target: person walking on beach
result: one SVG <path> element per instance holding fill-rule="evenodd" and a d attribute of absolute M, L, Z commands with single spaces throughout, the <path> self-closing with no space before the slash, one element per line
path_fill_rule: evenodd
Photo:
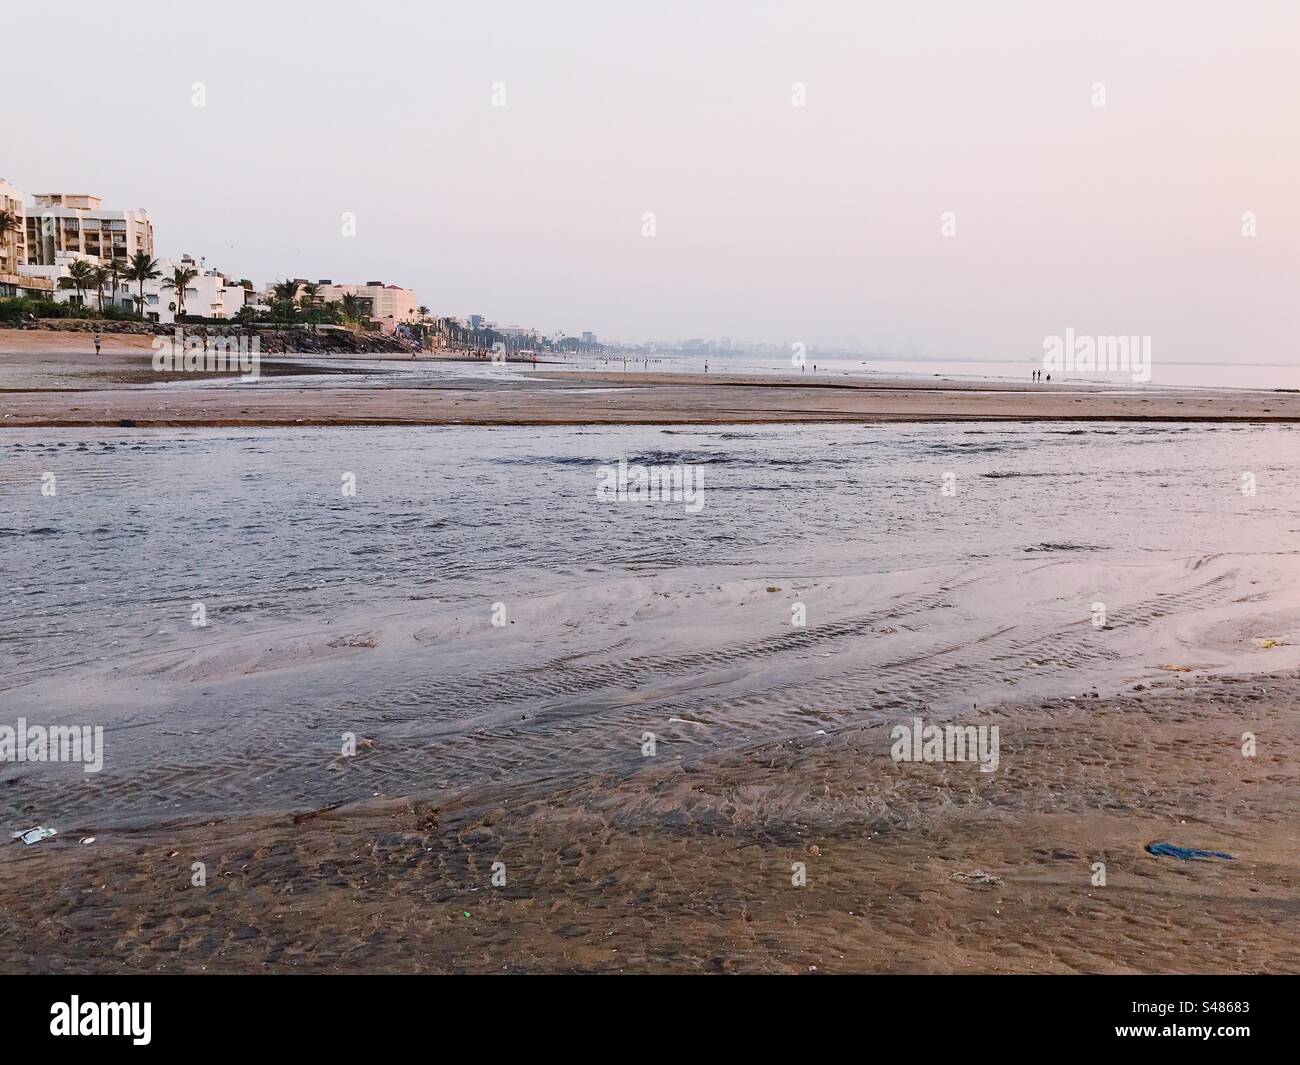
<path fill-rule="evenodd" d="M 96 333 L 93 338 L 93 342 L 97 357 L 100 353 L 102 340 L 100 335 Z"/>

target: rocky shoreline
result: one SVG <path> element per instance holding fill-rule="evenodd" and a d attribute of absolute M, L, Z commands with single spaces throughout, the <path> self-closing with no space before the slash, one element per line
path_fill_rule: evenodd
<path fill-rule="evenodd" d="M 237 325 L 182 324 L 169 326 L 148 322 L 86 319 L 40 319 L 18 328 L 31 331 L 90 333 L 105 335 L 158 336 L 172 338 L 179 329 L 188 337 L 213 338 L 256 336 L 262 354 L 340 354 L 349 355 L 412 353 L 418 350 L 413 344 L 397 337 L 379 333 L 356 333 L 339 327 L 305 328 L 277 328 L 260 325 L 248 326 Z"/>

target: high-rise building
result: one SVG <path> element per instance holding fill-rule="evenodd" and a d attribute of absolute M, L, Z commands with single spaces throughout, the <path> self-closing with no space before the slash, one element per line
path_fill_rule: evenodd
<path fill-rule="evenodd" d="M 26 263 L 26 197 L 21 191 L 4 179 L 0 179 L 0 211 L 8 215 L 10 226 L 0 237 L 0 298 L 20 296 L 49 299 L 54 295 L 54 282 L 51 278 L 24 276 L 22 269 Z"/>
<path fill-rule="evenodd" d="M 46 193 L 37 195 L 25 218 L 25 264 L 33 266 L 56 266 L 60 256 L 93 257 L 98 259 L 121 258 L 128 259 L 141 250 L 153 257 L 154 249 L 152 221 L 144 210 L 111 211 L 102 209 L 102 198 L 86 194 Z"/>

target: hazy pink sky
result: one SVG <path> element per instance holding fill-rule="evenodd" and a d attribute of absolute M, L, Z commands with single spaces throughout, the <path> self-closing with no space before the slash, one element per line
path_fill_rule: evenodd
<path fill-rule="evenodd" d="M 25 191 L 85 191 L 153 213 L 160 255 L 191 252 L 238 276 L 384 280 L 413 287 L 434 311 L 631 340 L 696 336 L 847 345 L 883 355 L 1016 357 L 1039 354 L 1046 334 L 1150 334 L 1156 360 L 1294 361 L 1300 326 L 1300 5 L 1291 0 L 1196 2 L 697 2 L 255 3 L 77 3 L 60 3 L 57 24 L 33 7 L 32 46 L 6 50 L 6 82 L 28 102 L 0 118 L 0 174 Z M 356 212 L 357 237 L 339 235 L 343 211 Z M 791 106 L 791 83 L 807 84 L 807 107 Z M 940 236 L 942 212 L 956 212 L 956 237 Z M 1258 237 L 1241 236 L 1244 211 L 1257 214 Z M 193 82 L 206 84 L 207 107 L 191 106 Z M 640 235 L 644 211 L 656 213 L 657 235 Z M 1108 106 L 1092 107 L 1093 83 L 1104 82 Z M 505 108 L 492 107 L 493 82 L 505 83 Z"/>

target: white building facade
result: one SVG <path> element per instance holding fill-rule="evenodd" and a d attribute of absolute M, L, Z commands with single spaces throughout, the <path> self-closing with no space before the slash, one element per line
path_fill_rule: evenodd
<path fill-rule="evenodd" d="M 144 210 L 104 211 L 101 198 L 88 194 L 46 193 L 36 195 L 32 206 L 26 209 L 25 228 L 25 263 L 30 266 L 52 266 L 64 255 L 101 260 L 113 258 L 129 259 L 141 250 L 152 257 L 154 246 L 152 221 Z"/>
<path fill-rule="evenodd" d="M 165 284 L 178 268 L 196 271 L 196 275 L 185 288 L 184 307 L 186 316 L 220 319 L 233 319 L 246 304 L 256 301 L 253 290 L 188 256 L 184 256 L 179 260 L 166 259 L 159 261 L 160 278 L 144 283 L 144 314 L 147 319 L 164 324 L 174 324 L 180 302 L 176 288 Z M 119 305 L 134 309 L 139 291 L 139 284 L 126 282 L 118 296 Z"/>
<path fill-rule="evenodd" d="M 196 271 L 195 275 L 185 287 L 183 304 L 186 316 L 222 319 L 232 319 L 246 303 L 254 302 L 254 293 L 240 282 L 185 255 L 180 260 L 162 259 L 156 264 L 160 277 L 143 283 L 143 313 L 147 320 L 163 324 L 174 324 L 182 302 L 175 288 L 167 283 L 178 268 Z M 106 261 L 64 253 L 51 265 L 25 267 L 25 274 L 49 278 L 54 286 L 52 297 L 59 302 L 80 302 L 86 308 L 99 309 L 99 292 L 94 287 L 79 293 L 73 288 L 60 286 L 60 279 L 68 277 L 70 264 L 80 258 L 98 265 Z M 134 312 L 141 293 L 140 283 L 122 278 L 115 290 L 110 284 L 104 288 L 104 308 L 115 307 Z"/>
<path fill-rule="evenodd" d="M 380 281 L 371 281 L 364 284 L 336 284 L 327 278 L 317 282 L 319 289 L 318 298 L 322 304 L 336 301 L 341 302 L 345 295 L 350 295 L 369 302 L 371 319 L 385 332 L 392 333 L 400 323 L 416 321 L 419 317 L 419 301 L 415 292 L 395 285 L 388 285 Z"/>

